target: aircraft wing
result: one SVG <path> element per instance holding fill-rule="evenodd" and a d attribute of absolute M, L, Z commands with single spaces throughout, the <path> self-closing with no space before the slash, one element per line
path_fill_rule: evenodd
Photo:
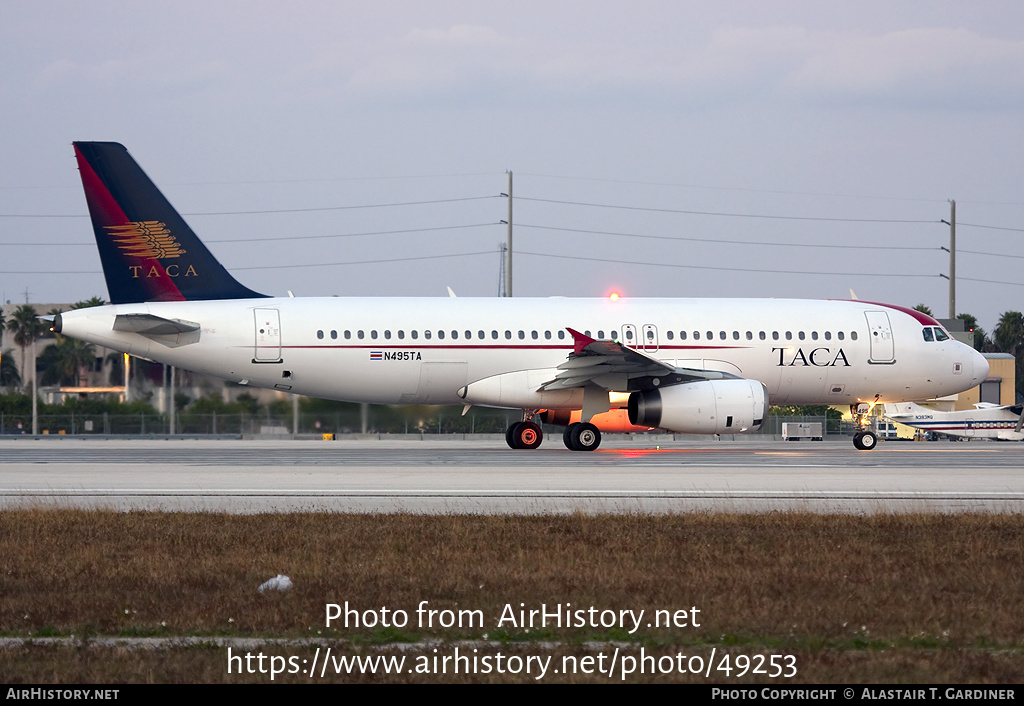
<path fill-rule="evenodd" d="M 567 328 L 574 340 L 574 349 L 566 361 L 557 366 L 558 372 L 554 378 L 541 386 L 541 390 L 551 391 L 594 386 L 610 390 L 624 391 L 657 387 L 651 380 L 672 376 L 673 383 L 715 379 L 735 378 L 731 374 L 715 371 L 678 368 L 636 349 L 630 348 L 617 341 L 609 340 L 597 340 L 571 328 Z"/>

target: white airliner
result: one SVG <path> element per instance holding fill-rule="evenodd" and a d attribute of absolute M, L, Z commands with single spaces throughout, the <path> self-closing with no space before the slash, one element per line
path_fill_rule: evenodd
<path fill-rule="evenodd" d="M 1024 440 L 1022 425 L 1024 421 L 1024 410 L 1021 405 L 1002 406 L 985 403 L 975 404 L 975 409 L 947 412 L 929 409 L 911 402 L 884 404 L 884 416 L 893 421 L 926 431 L 967 438 L 985 438 L 1018 441 Z"/>
<path fill-rule="evenodd" d="M 244 287 L 228 274 L 119 143 L 77 142 L 75 148 L 112 305 L 65 312 L 54 320 L 55 331 L 113 349 L 248 385 L 346 401 L 391 404 L 460 404 L 522 409 L 522 421 L 511 424 L 506 435 L 510 448 L 536 448 L 542 441 L 541 427 L 533 420 L 542 410 L 547 421 L 568 424 L 562 440 L 572 450 L 594 450 L 601 442 L 601 429 L 658 428 L 681 433 L 740 433 L 758 430 L 771 404 L 848 404 L 861 414 L 872 404 L 948 395 L 974 387 L 986 378 L 989 364 L 978 352 L 952 339 L 932 317 L 903 307 L 859 301 L 746 299 L 392 298 L 268 298 Z M 853 437 L 857 449 L 874 448 L 876 436 L 868 430 Z"/>

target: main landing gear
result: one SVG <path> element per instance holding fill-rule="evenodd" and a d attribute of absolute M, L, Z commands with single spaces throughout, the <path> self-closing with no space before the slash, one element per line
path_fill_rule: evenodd
<path fill-rule="evenodd" d="M 592 451 L 598 448 L 601 442 L 601 434 L 598 428 L 590 423 L 574 423 L 567 426 L 563 434 L 563 442 L 568 449 L 575 451 Z M 539 447 L 543 440 L 543 432 L 539 425 L 529 420 L 525 420 L 511 424 L 506 431 L 506 442 L 511 449 L 534 449 Z"/>
<path fill-rule="evenodd" d="M 597 449 L 601 442 L 601 434 L 599 429 L 594 425 L 588 422 L 574 423 L 567 426 L 563 434 L 563 442 L 568 449 L 575 451 L 593 451 Z"/>

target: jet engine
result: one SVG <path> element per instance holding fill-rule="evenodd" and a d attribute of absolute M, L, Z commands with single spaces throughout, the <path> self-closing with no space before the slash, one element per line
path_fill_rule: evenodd
<path fill-rule="evenodd" d="M 712 434 L 753 432 L 760 428 L 768 411 L 768 392 L 760 381 L 745 379 L 727 379 L 693 382 L 635 392 L 630 395 L 628 403 L 629 422 L 635 425 L 654 427 L 680 433 Z"/>

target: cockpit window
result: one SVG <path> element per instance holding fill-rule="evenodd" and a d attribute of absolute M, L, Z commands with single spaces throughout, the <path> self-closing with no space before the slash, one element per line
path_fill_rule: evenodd
<path fill-rule="evenodd" d="M 931 327 L 923 327 L 922 331 L 925 342 L 933 342 L 934 340 L 933 332 Z"/>
<path fill-rule="evenodd" d="M 941 328 L 935 327 L 935 337 L 936 341 L 944 341 L 950 339 L 947 333 L 943 330 Z"/>

